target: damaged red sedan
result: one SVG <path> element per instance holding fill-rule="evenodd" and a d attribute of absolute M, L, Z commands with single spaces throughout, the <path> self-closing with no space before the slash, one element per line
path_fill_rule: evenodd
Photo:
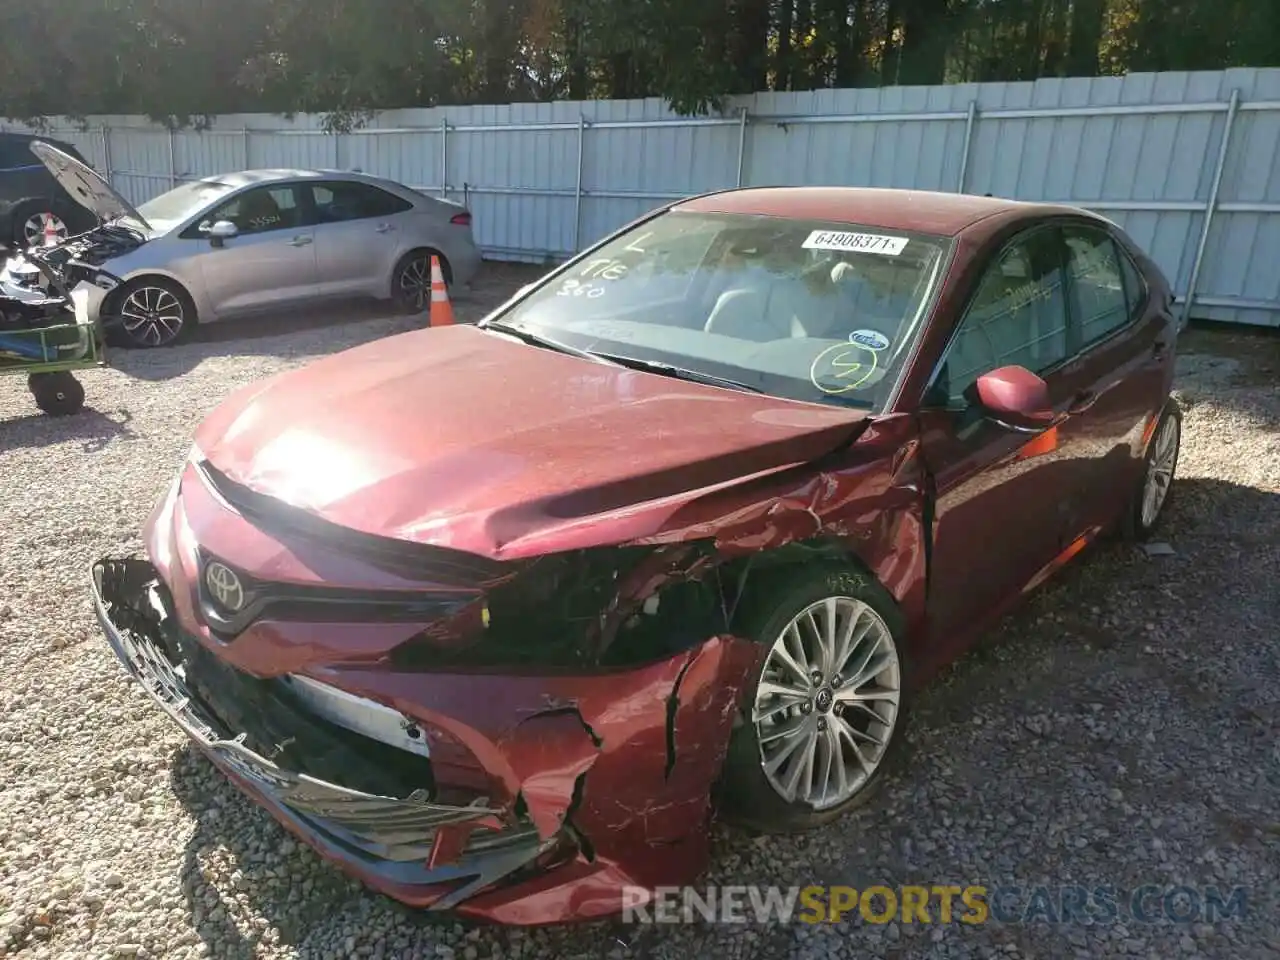
<path fill-rule="evenodd" d="M 122 663 L 222 771 L 294 833 L 367 884 L 407 904 L 509 923 L 550 923 L 619 913 L 628 889 L 692 883 L 705 866 L 713 812 L 762 831 L 796 831 L 824 823 L 865 801 L 902 739 L 909 693 L 1019 598 L 1101 533 L 1120 528 L 1140 537 L 1156 524 L 1176 469 L 1181 417 L 1170 397 L 1176 329 L 1166 278 L 1115 224 L 1081 210 L 959 195 L 852 189 L 783 188 L 734 190 L 678 202 L 620 231 L 517 295 L 479 324 L 416 332 L 368 344 L 240 390 L 212 413 L 146 529 L 147 558 L 104 558 L 92 570 L 99 620 Z"/>

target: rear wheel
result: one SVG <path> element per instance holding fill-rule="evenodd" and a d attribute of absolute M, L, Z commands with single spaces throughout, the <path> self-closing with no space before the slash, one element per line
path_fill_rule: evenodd
<path fill-rule="evenodd" d="M 28 387 L 37 405 L 43 412 L 55 416 L 71 415 L 82 409 L 85 397 L 83 385 L 68 371 L 29 374 Z"/>
<path fill-rule="evenodd" d="M 451 267 L 444 256 L 431 249 L 413 250 L 402 257 L 393 271 L 391 290 L 392 300 L 401 311 L 408 313 L 420 313 L 426 310 L 430 302 L 431 292 L 431 256 L 439 257 L 442 276 L 447 287 L 452 283 Z"/>
<path fill-rule="evenodd" d="M 1125 532 L 1133 539 L 1141 540 L 1153 535 L 1171 495 L 1180 449 L 1182 416 L 1176 400 L 1170 399 L 1151 437 L 1145 459 L 1141 481 L 1128 509 Z"/>
<path fill-rule="evenodd" d="M 905 714 L 906 662 L 902 646 L 903 620 L 890 594 L 862 571 L 839 568 L 815 571 L 801 568 L 767 588 L 753 608 L 746 610 L 735 631 L 767 647 L 762 668 L 744 698 L 744 713 L 732 736 L 722 780 L 721 806 L 729 818 L 763 832 L 794 832 L 823 824 L 868 801 L 883 770 L 903 740 L 900 731 Z"/>
<path fill-rule="evenodd" d="M 168 346 L 178 343 L 188 335 L 196 322 L 194 305 L 186 291 L 174 281 L 159 277 L 146 277 L 132 281 L 112 297 L 110 313 L 117 340 L 128 346 L 143 348 Z"/>

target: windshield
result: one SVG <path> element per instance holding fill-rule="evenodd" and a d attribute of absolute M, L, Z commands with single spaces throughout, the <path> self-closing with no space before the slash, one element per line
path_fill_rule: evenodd
<path fill-rule="evenodd" d="M 234 187 L 219 181 L 201 180 L 182 184 L 148 201 L 137 208 L 139 213 L 156 229 L 162 231 L 179 224 L 198 212 L 210 203 L 232 191 Z"/>
<path fill-rule="evenodd" d="M 882 406 L 923 324 L 949 243 L 945 238 L 852 225 L 756 216 L 707 214 L 671 211 L 614 238 L 492 320 L 580 350 L 665 364 L 791 399 L 875 408 Z"/>

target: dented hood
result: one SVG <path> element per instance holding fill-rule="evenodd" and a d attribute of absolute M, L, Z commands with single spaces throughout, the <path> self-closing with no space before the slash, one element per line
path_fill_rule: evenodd
<path fill-rule="evenodd" d="M 367 344 L 243 389 L 214 411 L 197 432 L 196 445 L 213 466 L 235 483 L 365 533 L 505 558 L 625 541 L 652 531 L 662 517 L 701 492 L 819 457 L 847 440 L 865 413 L 694 384 L 561 354 L 467 326 L 413 332 Z"/>

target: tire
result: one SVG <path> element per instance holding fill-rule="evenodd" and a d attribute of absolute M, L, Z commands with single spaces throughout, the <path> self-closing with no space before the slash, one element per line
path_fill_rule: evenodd
<path fill-rule="evenodd" d="M 28 388 L 33 396 L 38 407 L 47 414 L 54 416 L 63 416 L 75 414 L 82 409 L 85 397 L 83 385 L 69 372 L 62 371 L 57 372 L 29 374 L 28 379 Z"/>
<path fill-rule="evenodd" d="M 763 833 L 792 833 L 814 828 L 866 803 L 873 796 L 884 770 L 902 752 L 908 670 L 904 646 L 904 620 L 891 595 L 869 575 L 853 567 L 808 566 L 787 571 L 747 599 L 735 625 L 735 633 L 770 649 L 745 693 L 740 721 L 733 730 L 720 783 L 720 808 L 728 820 Z M 848 678 L 822 677 L 817 688 L 808 680 L 809 701 L 782 710 L 783 698 L 762 693 L 762 684 L 776 678 L 790 679 L 775 652 L 795 620 L 807 623 L 807 613 L 814 613 L 816 626 L 825 626 L 828 602 L 837 605 L 837 641 L 850 616 L 854 617 L 854 638 L 861 637 L 846 654 L 844 668 L 862 661 L 881 664 L 882 669 L 851 684 Z M 789 798 L 785 792 L 786 781 L 809 747 L 803 745 L 782 760 L 773 776 L 766 772 L 766 760 L 775 761 L 789 738 L 776 735 L 782 725 L 805 728 L 813 735 L 812 767 L 829 772 L 824 789 L 802 797 L 803 786 Z M 847 789 L 838 789 L 837 768 L 824 762 L 838 744 Z M 881 693 L 852 707 L 854 693 Z M 789 651 L 793 663 L 809 671 L 792 646 Z M 881 747 L 860 739 L 869 735 L 883 742 Z M 815 645 L 805 642 L 805 651 L 812 654 Z M 807 641 L 813 639 L 806 626 L 802 632 Z M 873 722 L 866 709 L 880 718 Z"/>
<path fill-rule="evenodd" d="M 1170 398 L 1150 439 L 1143 463 L 1141 478 L 1126 511 L 1123 523 L 1123 533 L 1128 540 L 1141 541 L 1149 538 L 1156 530 L 1173 493 L 1173 486 L 1180 449 L 1182 414 L 1176 400 Z M 1163 492 L 1159 494 L 1153 510 L 1146 507 L 1150 484 L 1157 482 L 1154 477 L 1163 477 Z"/>
<path fill-rule="evenodd" d="M 391 298 L 398 311 L 405 313 L 423 313 L 430 307 L 430 259 L 433 255 L 439 258 L 442 275 L 447 288 L 452 285 L 452 271 L 448 260 L 436 250 L 426 248 L 411 251 L 400 258 L 393 271 L 390 284 Z M 406 288 L 406 276 L 411 274 L 412 278 Z M 421 270 L 421 281 L 416 280 Z"/>
<path fill-rule="evenodd" d="M 195 307 L 190 295 L 179 283 L 162 277 L 139 277 L 112 294 L 103 310 L 115 345 L 147 349 L 177 345 L 189 337 L 197 322 Z"/>
<path fill-rule="evenodd" d="M 9 235 L 5 240 L 16 250 L 24 250 L 33 245 L 42 245 L 45 218 L 52 217 L 60 240 L 79 232 L 84 219 L 77 211 L 68 208 L 67 204 L 59 200 L 37 199 L 26 199 L 14 205 L 9 214 Z"/>

